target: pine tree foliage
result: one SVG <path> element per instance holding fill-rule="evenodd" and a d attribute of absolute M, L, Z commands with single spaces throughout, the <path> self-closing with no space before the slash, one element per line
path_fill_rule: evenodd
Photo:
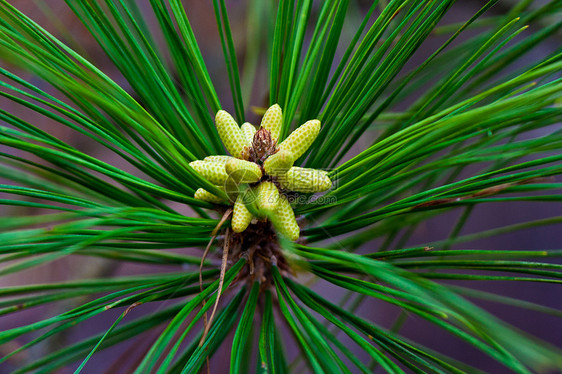
<path fill-rule="evenodd" d="M 462 231 L 476 207 L 509 203 L 560 205 L 562 164 L 562 50 L 559 46 L 562 14 L 561 1 L 488 1 L 457 24 L 444 21 L 455 0 L 373 0 L 365 10 L 352 0 L 247 0 L 247 22 L 234 22 L 226 0 L 213 0 L 209 20 L 215 20 L 224 58 L 220 74 L 208 68 L 206 37 L 193 31 L 188 0 L 65 0 L 71 10 L 122 76 L 120 83 L 96 65 L 69 37 L 62 41 L 5 0 L 0 0 L 0 93 L 4 103 L 0 109 L 0 243 L 0 276 L 6 279 L 69 258 L 88 257 L 108 267 L 132 262 L 149 265 L 152 273 L 75 278 L 67 281 L 11 284 L 0 289 L 0 315 L 16 316 L 26 310 L 57 310 L 0 332 L 0 371 L 46 373 L 67 367 L 86 372 L 103 349 L 142 343 L 126 370 L 138 373 L 196 373 L 218 364 L 213 354 L 229 352 L 231 373 L 262 372 L 370 373 L 376 370 L 393 373 L 480 373 L 477 363 L 463 361 L 408 337 L 399 328 L 411 318 L 429 325 L 427 334 L 441 330 L 515 373 L 562 372 L 562 350 L 513 326 L 481 307 L 481 301 L 493 301 L 530 314 L 562 317 L 560 310 L 473 287 L 488 282 L 535 282 L 536 287 L 558 286 L 562 280 L 561 248 L 483 249 L 471 245 L 475 240 L 540 226 L 561 229 L 562 216 L 551 216 L 468 234 Z M 316 119 L 322 124 L 316 140 L 290 163 L 295 168 L 325 169 L 324 179 L 335 182 L 326 194 L 280 193 L 284 213 L 296 216 L 294 243 L 266 220 L 252 219 L 243 232 L 232 232 L 229 192 L 198 169 L 198 160 L 227 154 L 215 125 L 215 115 L 224 109 L 232 113 L 231 123 L 245 138 L 256 130 L 245 122 L 260 118 L 269 107 L 282 109 L 282 121 L 272 129 L 280 143 L 305 122 Z M 407 244 L 418 226 L 453 212 L 460 212 L 450 235 L 413 248 Z M 356 312 L 366 299 L 392 305 L 397 312 L 393 328 L 383 326 L 375 313 L 368 317 Z M 71 339 L 59 346 L 56 339 L 83 329 L 114 310 L 118 317 L 97 334 Z M 60 139 L 61 128 L 88 140 L 88 150 Z M 534 48 L 550 40 L 557 46 L 541 56 Z M 217 81 L 228 80 L 229 95 L 217 94 Z M 267 71 L 266 91 L 256 84 L 262 71 Z M 29 121 L 12 108 L 22 108 L 38 121 Z M 253 218 L 252 204 L 244 200 L 240 206 Z M 249 27 L 244 37 L 234 30 L 240 23 Z M 282 165 L 290 155 L 280 152 L 274 161 Z M 427 47 L 436 35 L 443 41 L 437 48 Z M 418 63 L 420 51 L 428 56 Z M 242 201 L 247 190 L 237 191 Z"/>

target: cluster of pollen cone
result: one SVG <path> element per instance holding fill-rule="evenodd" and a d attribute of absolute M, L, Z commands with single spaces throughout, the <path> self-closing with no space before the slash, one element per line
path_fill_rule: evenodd
<path fill-rule="evenodd" d="M 287 138 L 280 142 L 279 138 L 283 120 L 280 106 L 275 104 L 265 112 L 259 129 L 246 122 L 240 127 L 228 112 L 221 110 L 216 114 L 215 121 L 219 135 L 227 150 L 232 156 L 221 155 L 209 156 L 204 159 L 191 162 L 190 166 L 204 178 L 224 192 L 228 199 L 217 196 L 201 188 L 195 192 L 195 198 L 217 204 L 234 204 L 231 223 L 234 232 L 243 232 L 255 220 L 270 220 L 277 231 L 293 241 L 299 238 L 300 230 L 290 203 L 287 197 L 290 192 L 311 193 L 325 191 L 331 187 L 332 183 L 326 172 L 321 170 L 293 166 L 294 162 L 305 153 L 314 141 L 320 131 L 320 121 L 312 120 L 305 123 L 291 133 Z"/>

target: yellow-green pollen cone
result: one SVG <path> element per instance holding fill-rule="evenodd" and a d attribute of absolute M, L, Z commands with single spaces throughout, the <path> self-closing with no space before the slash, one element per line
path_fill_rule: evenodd
<path fill-rule="evenodd" d="M 225 167 L 226 172 L 235 183 L 254 183 L 258 182 L 262 178 L 263 174 L 258 164 L 252 162 L 239 159 L 232 159 L 226 162 Z"/>
<path fill-rule="evenodd" d="M 205 201 L 212 203 L 220 203 L 224 201 L 224 199 L 213 194 L 207 191 L 202 188 L 200 188 L 195 192 L 194 197 L 197 199 Z"/>
<path fill-rule="evenodd" d="M 245 122 L 241 127 L 242 132 L 248 144 L 252 144 L 254 136 L 256 132 L 256 128 L 251 124 L 247 122 Z"/>
<path fill-rule="evenodd" d="M 297 167 L 292 167 L 284 174 L 278 177 L 278 182 L 283 189 L 294 191 L 296 192 L 309 193 L 319 192 L 327 190 L 331 187 L 332 183 L 326 172 L 322 170 Z"/>
<path fill-rule="evenodd" d="M 279 150 L 278 152 L 268 157 L 265 161 L 263 166 L 266 174 L 277 177 L 283 175 L 288 172 L 291 167 L 292 167 L 295 160 L 294 155 L 290 152 L 286 150 Z"/>
<path fill-rule="evenodd" d="M 276 185 L 269 181 L 265 181 L 256 186 L 256 204 L 258 209 L 265 217 L 270 218 L 274 214 L 277 207 L 279 203 L 280 194 L 278 189 Z"/>
<path fill-rule="evenodd" d="M 231 222 L 231 226 L 234 232 L 239 233 L 244 231 L 250 224 L 253 217 L 252 213 L 248 209 L 245 204 L 243 200 L 243 196 L 239 195 L 236 200 L 234 204 L 232 218 Z"/>
<path fill-rule="evenodd" d="M 231 115 L 222 109 L 216 114 L 215 123 L 220 137 L 226 149 L 231 155 L 212 155 L 190 163 L 191 167 L 205 179 L 227 193 L 231 201 L 226 200 L 200 188 L 195 193 L 194 198 L 215 204 L 233 204 L 231 224 L 232 230 L 237 233 L 243 232 L 256 220 L 270 220 L 277 232 L 293 241 L 300 237 L 300 229 L 288 197 L 292 192 L 303 193 L 323 192 L 331 188 L 332 183 L 326 171 L 293 166 L 294 162 L 305 154 L 316 138 L 320 130 L 320 121 L 315 119 L 308 121 L 296 129 L 284 140 L 279 139 L 283 123 L 283 114 L 280 106 L 276 103 L 265 112 L 259 130 L 247 122 L 240 127 Z"/>

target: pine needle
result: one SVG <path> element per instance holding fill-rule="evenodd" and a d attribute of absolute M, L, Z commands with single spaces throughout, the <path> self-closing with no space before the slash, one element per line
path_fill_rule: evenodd
<path fill-rule="evenodd" d="M 226 265 L 228 257 L 228 245 L 229 229 L 227 228 L 225 235 L 225 244 L 223 252 L 223 256 L 221 265 L 220 280 L 218 291 L 218 295 L 210 319 L 207 319 L 207 313 L 204 314 L 204 323 L 205 329 L 200 342 L 200 346 L 203 343 L 209 330 L 212 321 L 215 314 L 222 290 L 226 269 Z M 203 291 L 203 287 L 202 270 L 204 261 L 209 252 L 211 246 L 217 235 L 220 228 L 232 213 L 232 209 L 228 209 L 224 214 L 212 233 L 212 237 L 207 246 L 202 257 L 199 269 L 199 280 L 200 290 Z M 205 300 L 203 300 L 202 305 L 205 306 Z"/>

